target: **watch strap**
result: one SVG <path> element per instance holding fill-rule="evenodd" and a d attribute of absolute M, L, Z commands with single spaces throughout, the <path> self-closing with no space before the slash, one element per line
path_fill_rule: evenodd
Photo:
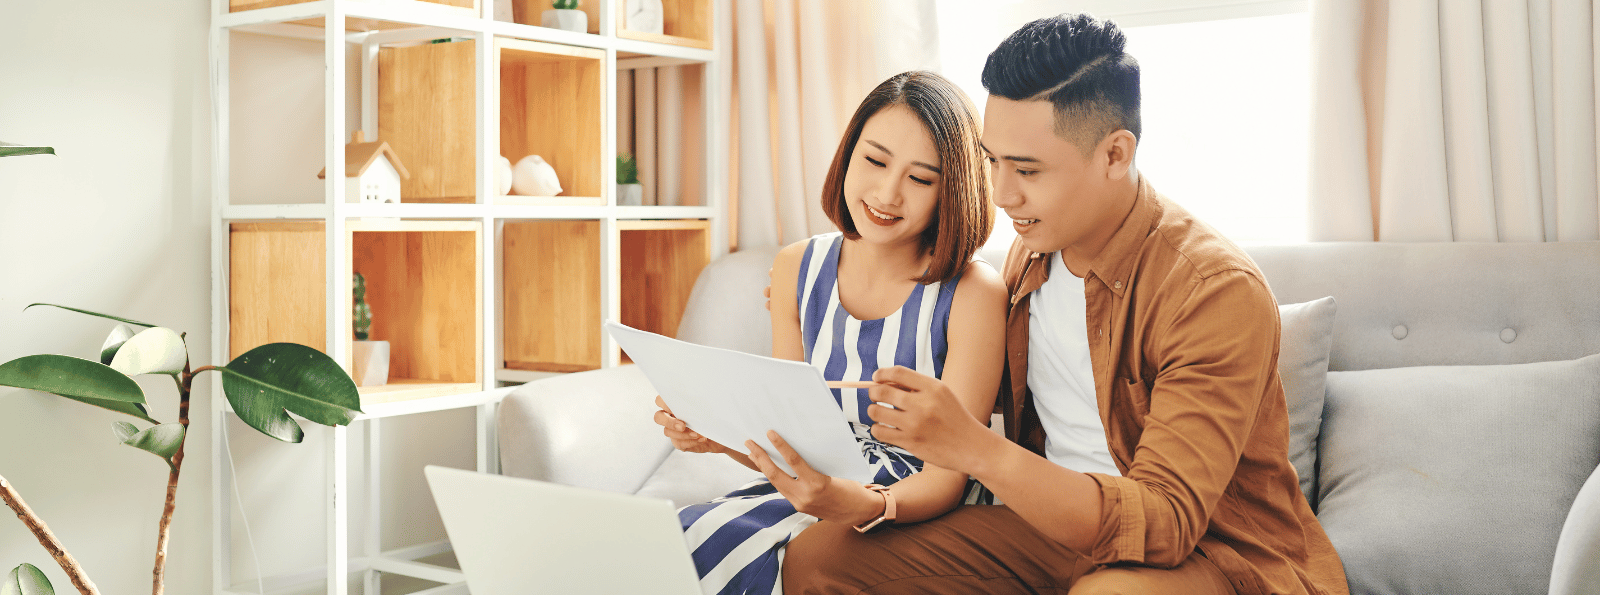
<path fill-rule="evenodd" d="M 881 494 L 884 499 L 884 512 L 877 517 L 863 524 L 854 527 L 859 533 L 865 533 L 880 524 L 886 522 L 893 522 L 896 518 L 896 503 L 893 495 L 889 487 L 877 484 L 868 484 L 863 487 Z"/>

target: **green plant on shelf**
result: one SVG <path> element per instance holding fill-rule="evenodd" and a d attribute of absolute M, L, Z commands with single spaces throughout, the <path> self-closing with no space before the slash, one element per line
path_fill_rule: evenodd
<path fill-rule="evenodd" d="M 153 594 L 162 595 L 170 532 L 189 421 L 189 408 L 193 380 L 199 373 L 218 372 L 226 399 L 239 420 L 264 434 L 286 442 L 300 442 L 305 434 L 289 413 L 326 426 L 347 425 L 361 412 L 359 392 L 350 376 L 332 358 L 308 346 L 291 343 L 273 343 L 253 348 L 224 365 L 192 368 L 184 335 L 153 324 L 52 304 L 30 304 L 60 308 L 118 322 L 95 359 L 49 354 L 25 356 L 0 365 L 0 385 L 48 393 L 131 416 L 150 425 L 143 428 L 125 421 L 113 422 L 113 434 L 119 443 L 159 456 L 170 468 L 164 508 L 159 522 L 153 576 Z M 82 595 L 99 594 L 93 582 L 41 519 L 34 514 L 12 484 L 0 475 L 0 496 L 49 552 Z M 164 375 L 172 377 L 180 394 L 176 422 L 164 423 L 150 416 L 142 387 L 132 378 L 141 375 Z M 25 562 L 12 570 L 0 585 L 0 595 L 53 595 L 51 584 L 39 569 Z"/>
<path fill-rule="evenodd" d="M 355 341 L 367 341 L 372 321 L 372 310 L 365 300 L 366 290 L 364 277 L 359 273 L 354 273 L 353 286 L 354 307 L 353 316 L 353 330 Z"/>
<path fill-rule="evenodd" d="M 580 2 L 579 0 L 553 0 L 553 8 L 557 9 L 570 10 L 578 9 Z"/>
<path fill-rule="evenodd" d="M 617 156 L 616 173 L 618 184 L 639 184 L 637 159 L 629 154 L 624 153 Z"/>

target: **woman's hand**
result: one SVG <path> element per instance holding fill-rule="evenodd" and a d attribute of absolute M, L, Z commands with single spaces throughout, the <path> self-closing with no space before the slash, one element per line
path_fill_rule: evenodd
<path fill-rule="evenodd" d="M 655 402 L 660 409 L 654 415 L 653 420 L 663 427 L 663 434 L 670 439 L 673 445 L 677 450 L 694 453 L 731 453 L 730 449 L 695 432 L 688 428 L 687 424 L 673 415 L 670 409 L 658 395 Z"/>
<path fill-rule="evenodd" d="M 766 451 L 753 441 L 746 441 L 745 445 L 749 450 L 751 459 L 777 490 L 795 506 L 796 510 L 822 519 L 854 526 L 876 518 L 883 513 L 885 504 L 883 496 L 853 481 L 827 476 L 813 469 L 775 431 L 769 431 L 767 437 L 797 476 L 790 476 L 775 464 Z"/>

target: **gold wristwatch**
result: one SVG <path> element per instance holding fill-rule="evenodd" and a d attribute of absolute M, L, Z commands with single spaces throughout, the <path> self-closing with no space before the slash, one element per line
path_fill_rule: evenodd
<path fill-rule="evenodd" d="M 854 527 L 859 533 L 866 533 L 881 523 L 896 521 L 896 505 L 894 497 L 889 487 L 877 484 L 868 484 L 863 487 L 879 493 L 884 497 L 884 512 L 876 518 L 865 523 Z"/>

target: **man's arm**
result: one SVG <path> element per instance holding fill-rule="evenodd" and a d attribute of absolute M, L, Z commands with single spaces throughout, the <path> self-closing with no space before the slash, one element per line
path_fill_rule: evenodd
<path fill-rule="evenodd" d="M 1209 527 L 1211 514 L 1233 475 L 1274 370 L 1278 338 L 1276 309 L 1264 283 L 1241 270 L 1217 274 L 1197 283 L 1186 300 L 1155 327 L 1166 329 L 1151 347 L 1157 374 L 1149 388 L 1137 379 L 1113 379 L 1112 399 L 1147 400 L 1149 410 L 1126 477 L 1088 475 L 1065 469 L 987 431 L 979 432 L 949 413 L 943 388 L 934 380 L 904 369 L 880 370 L 878 378 L 913 390 L 877 388 L 874 398 L 902 409 L 884 416 L 874 409 L 874 418 L 900 427 L 878 433 L 880 439 L 902 446 L 931 463 L 962 471 L 980 480 L 1017 513 L 1047 535 L 1100 564 L 1127 562 L 1166 567 L 1177 565 L 1189 555 Z"/>

